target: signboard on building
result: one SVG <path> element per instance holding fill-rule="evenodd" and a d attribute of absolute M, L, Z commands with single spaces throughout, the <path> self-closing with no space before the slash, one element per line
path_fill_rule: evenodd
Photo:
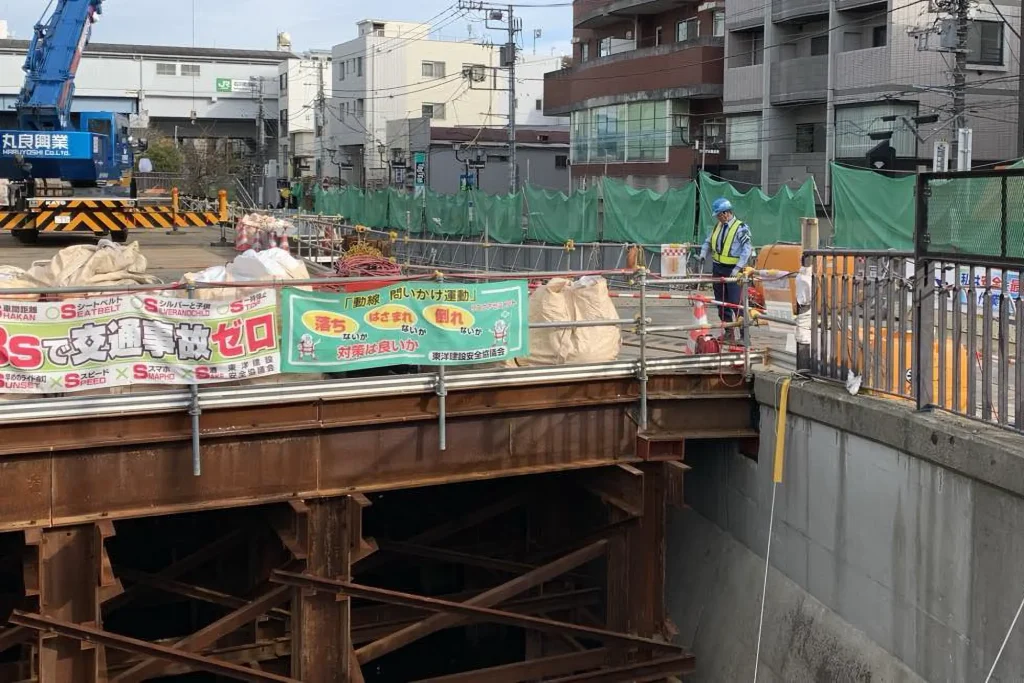
<path fill-rule="evenodd" d="M 216 92 L 221 93 L 251 93 L 253 90 L 253 85 L 251 81 L 247 79 L 216 78 Z"/>
<path fill-rule="evenodd" d="M 413 154 L 414 164 L 414 192 L 417 197 L 422 196 L 425 190 L 426 180 L 426 154 L 423 152 L 417 152 Z"/>
<path fill-rule="evenodd" d="M 283 367 L 290 372 L 338 372 L 395 365 L 458 365 L 508 360 L 528 353 L 528 289 L 526 281 L 503 281 L 483 284 L 443 283 L 401 283 L 379 289 L 344 294 L 314 293 L 289 288 L 284 290 L 282 300 L 284 358 Z"/>
<path fill-rule="evenodd" d="M 278 374 L 280 357 L 277 327 L 276 291 L 262 290 L 235 301 L 205 301 L 147 295 L 122 295 L 48 303 L 5 301 L 0 305 L 0 393 L 60 393 L 141 384 L 203 384 Z"/>
<path fill-rule="evenodd" d="M 8 157 L 19 154 L 27 158 L 64 158 L 89 159 L 92 155 L 94 134 L 86 132 L 26 132 L 0 131 L 0 156 Z"/>

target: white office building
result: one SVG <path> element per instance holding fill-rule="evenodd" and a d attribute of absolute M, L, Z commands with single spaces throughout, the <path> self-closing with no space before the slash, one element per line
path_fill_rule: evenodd
<path fill-rule="evenodd" d="M 326 157 L 321 154 L 321 142 L 324 138 L 322 131 L 323 123 L 319 120 L 320 94 L 324 92 L 324 104 L 326 105 L 331 80 L 331 52 L 326 50 L 304 52 L 301 56 L 291 56 L 280 64 L 278 71 L 279 102 L 278 107 L 279 150 L 278 159 L 281 178 L 315 177 L 318 172 L 318 161 Z M 289 47 L 286 36 L 282 36 L 278 43 Z M 321 110 L 326 116 L 326 106 Z"/>
<path fill-rule="evenodd" d="M 406 146 L 402 140 L 388 140 L 386 123 L 418 116 L 428 117 L 438 125 L 455 126 L 502 127 L 507 125 L 508 94 L 505 90 L 505 72 L 499 69 L 499 51 L 497 47 L 468 42 L 438 39 L 428 24 L 372 20 L 357 23 L 358 38 L 333 47 L 331 99 L 327 117 L 327 177 L 339 177 L 351 184 L 379 185 L 388 183 L 388 162 Z"/>

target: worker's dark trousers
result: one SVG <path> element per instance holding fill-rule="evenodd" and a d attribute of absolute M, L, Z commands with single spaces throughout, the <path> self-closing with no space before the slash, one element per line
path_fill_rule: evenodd
<path fill-rule="evenodd" d="M 738 283 L 717 283 L 713 284 L 716 301 L 739 305 L 742 303 L 742 286 Z M 729 307 L 719 306 L 719 317 L 722 322 L 729 323 L 739 320 L 742 316 L 741 312 L 737 309 Z M 713 262 L 712 276 L 718 278 L 724 278 L 731 277 L 734 267 Z"/>

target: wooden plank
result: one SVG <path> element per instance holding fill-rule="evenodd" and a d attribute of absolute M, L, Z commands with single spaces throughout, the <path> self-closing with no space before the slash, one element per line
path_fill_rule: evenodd
<path fill-rule="evenodd" d="M 521 662 L 421 680 L 416 683 L 478 683 L 482 681 L 489 683 L 521 683 L 551 676 L 570 674 L 601 667 L 607 659 L 608 651 L 602 648 L 567 654 L 547 657 Z"/>
<path fill-rule="evenodd" d="M 605 552 L 607 541 L 601 540 L 576 551 L 472 598 L 461 604 L 470 607 L 490 607 L 559 576 L 599 557 Z M 396 650 L 434 632 L 457 625 L 463 621 L 459 615 L 443 614 L 435 615 L 384 638 L 363 647 L 356 651 L 360 663 L 364 664 Z"/>

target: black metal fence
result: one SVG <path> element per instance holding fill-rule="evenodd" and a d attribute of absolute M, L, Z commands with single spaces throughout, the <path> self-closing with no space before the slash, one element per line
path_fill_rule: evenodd
<path fill-rule="evenodd" d="M 813 270 L 811 372 L 850 383 L 872 392 L 913 401 L 919 409 L 940 409 L 1024 432 L 1024 349 L 1021 345 L 1024 317 L 1020 311 L 1020 283 L 1024 269 L 1024 169 L 962 173 L 928 173 L 918 176 L 914 252 L 838 250 L 808 251 L 804 257 Z"/>

